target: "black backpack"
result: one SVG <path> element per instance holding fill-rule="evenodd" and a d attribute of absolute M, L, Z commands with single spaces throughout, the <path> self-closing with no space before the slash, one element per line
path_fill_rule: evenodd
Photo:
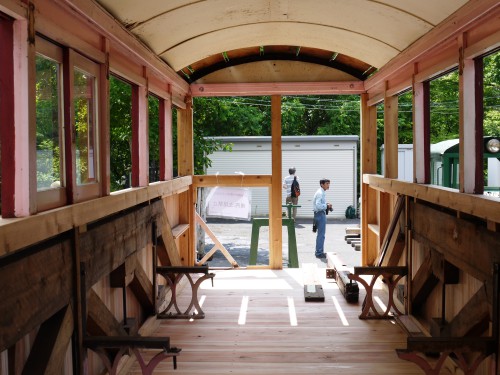
<path fill-rule="evenodd" d="M 294 179 L 291 185 L 291 197 L 293 197 L 295 198 L 300 196 L 300 186 L 296 176 L 294 176 Z"/>

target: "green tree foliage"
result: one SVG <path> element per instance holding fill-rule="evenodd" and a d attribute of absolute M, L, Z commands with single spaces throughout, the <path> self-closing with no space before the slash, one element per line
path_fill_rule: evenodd
<path fill-rule="evenodd" d="M 37 55 L 36 60 L 36 133 L 37 155 L 37 186 L 38 190 L 50 188 L 51 184 L 60 180 L 61 165 L 60 160 L 60 147 L 59 100 L 58 64 L 53 61 Z"/>
<path fill-rule="evenodd" d="M 114 191 L 130 187 L 130 178 L 132 166 L 131 161 L 132 123 L 131 112 L 132 114 L 132 91 L 131 86 L 123 81 L 111 76 L 110 79 L 110 179 L 111 191 Z"/>
<path fill-rule="evenodd" d="M 401 144 L 413 144 L 413 111 L 412 106 L 413 96 L 412 91 L 408 91 L 402 94 L 398 98 L 398 142 Z"/>
<path fill-rule="evenodd" d="M 153 95 L 148 96 L 149 139 L 149 181 L 152 182 L 159 181 L 160 177 L 159 173 L 160 167 L 159 139 L 159 99 Z"/>
<path fill-rule="evenodd" d="M 487 56 L 484 60 L 484 78 L 483 82 L 484 102 L 484 117 L 483 121 L 484 127 L 483 131 L 485 136 L 500 136 L 500 52 L 495 52 L 497 53 Z"/>
<path fill-rule="evenodd" d="M 430 82 L 430 143 L 436 143 L 445 140 L 454 139 L 459 137 L 459 112 L 458 108 L 459 92 L 458 70 L 455 70 L 447 74 Z"/>

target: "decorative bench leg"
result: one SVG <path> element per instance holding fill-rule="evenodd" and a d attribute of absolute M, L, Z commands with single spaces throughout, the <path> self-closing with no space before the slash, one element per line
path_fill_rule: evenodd
<path fill-rule="evenodd" d="M 399 358 L 415 363 L 423 370 L 426 375 L 439 375 L 442 367 L 445 361 L 451 353 L 455 356 L 454 362 L 458 364 L 460 369 L 463 371 L 464 375 L 474 375 L 478 367 L 487 356 L 483 354 L 479 354 L 469 367 L 462 353 L 451 352 L 442 352 L 433 368 L 426 358 L 422 357 L 418 352 L 401 349 L 396 349 Z"/>
<path fill-rule="evenodd" d="M 154 370 L 159 363 L 163 360 L 169 357 L 173 358 L 174 369 L 178 368 L 177 367 L 177 356 L 180 350 L 176 352 L 170 352 L 164 351 L 157 354 L 150 360 L 148 364 L 146 364 L 143 358 L 141 352 L 137 348 L 133 348 L 132 350 L 136 357 L 138 361 L 142 371 L 142 375 L 152 375 Z"/>
<path fill-rule="evenodd" d="M 131 348 L 139 363 L 143 375 L 152 375 L 153 371 L 160 362 L 165 359 L 169 357 L 173 357 L 174 370 L 177 368 L 176 357 L 180 351 L 180 350 L 168 352 L 166 351 L 162 351 L 158 353 L 146 364 L 144 360 L 141 352 L 136 348 Z M 110 356 L 107 351 L 103 348 L 99 348 L 93 349 L 99 356 L 110 375 L 116 375 L 117 373 L 119 363 L 124 354 L 128 351 L 129 347 L 121 347 L 115 355 L 112 363 Z"/>
<path fill-rule="evenodd" d="M 92 350 L 99 356 L 110 375 L 117 375 L 118 366 L 119 362 L 123 356 L 128 350 L 128 347 L 121 347 L 118 351 L 114 357 L 112 363 L 107 351 L 103 348 L 96 348 Z"/>
<path fill-rule="evenodd" d="M 366 295 L 361 314 L 359 315 L 359 319 L 386 319 L 391 317 L 389 314 L 392 310 L 399 315 L 404 315 L 397 307 L 394 302 L 394 292 L 400 279 L 406 275 L 398 275 L 386 274 L 381 272 L 373 275 L 370 284 L 369 284 L 357 274 L 349 274 L 348 277 L 352 280 L 356 280 L 364 286 L 366 291 Z M 373 288 L 379 276 L 383 276 L 387 280 L 388 292 L 388 303 L 387 308 L 383 314 L 380 314 L 375 307 L 373 299 Z"/>
<path fill-rule="evenodd" d="M 212 283 L 215 274 L 211 273 L 204 275 L 194 282 L 190 274 L 188 273 L 177 273 L 173 281 L 169 277 L 165 277 L 171 289 L 172 294 L 172 298 L 168 305 L 157 317 L 160 319 L 174 318 L 181 319 L 202 319 L 206 316 L 198 302 L 198 290 L 201 283 L 207 279 L 212 279 Z M 191 287 L 192 297 L 189 305 L 184 312 L 181 311 L 177 302 L 177 293 L 176 289 L 179 282 L 184 275 L 187 278 Z M 172 307 L 175 309 L 175 313 L 169 311 Z M 191 313 L 193 306 L 196 311 Z"/>

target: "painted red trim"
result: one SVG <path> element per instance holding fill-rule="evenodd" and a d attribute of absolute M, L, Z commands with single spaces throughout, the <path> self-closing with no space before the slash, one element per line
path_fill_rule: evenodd
<path fill-rule="evenodd" d="M 67 203 L 70 204 L 76 202 L 75 191 L 76 178 L 75 173 L 75 151 L 74 140 L 73 109 L 72 111 L 73 103 L 73 84 L 74 80 L 73 71 L 73 60 L 72 51 L 68 49 L 65 49 L 63 55 L 63 108 L 64 130 L 64 138 L 65 146 L 64 151 L 66 179 L 66 187 Z"/>
<path fill-rule="evenodd" d="M 475 179 L 475 183 L 474 194 L 483 194 L 484 192 L 483 160 L 484 150 L 483 142 L 484 130 L 484 113 L 483 108 L 484 104 L 483 77 L 484 71 L 483 60 L 481 57 L 474 60 L 475 80 L 474 79 L 475 104 L 475 121 L 476 139 L 475 146 L 477 158 L 476 162 Z"/>
<path fill-rule="evenodd" d="M 1 165 L 1 172 L 2 176 L 1 185 L 1 215 L 5 218 L 15 216 L 15 145 L 14 77 L 14 69 L 13 54 L 4 53 L 0 55 L 0 112 L 2 115 L 0 119 Z M 4 51 L 13 51 L 13 21 L 0 18 L 0 48 Z"/>
<path fill-rule="evenodd" d="M 131 114 L 132 120 L 132 136 L 131 153 L 132 175 L 132 187 L 139 187 L 139 89 L 137 85 L 132 85 L 132 96 L 131 94 L 132 104 Z"/>
<path fill-rule="evenodd" d="M 430 147 L 431 143 L 430 138 L 430 84 L 428 81 L 423 84 L 424 105 L 423 108 L 423 120 L 424 118 L 423 127 L 423 134 L 424 148 L 423 152 L 424 168 L 424 184 L 430 184 L 431 180 L 430 175 Z"/>
<path fill-rule="evenodd" d="M 159 107 L 158 111 L 159 119 L 158 118 L 159 124 L 159 151 L 160 173 L 160 178 L 159 176 L 160 181 L 166 181 L 165 171 L 166 173 L 166 163 L 165 159 L 166 151 L 165 152 L 166 146 L 166 138 L 165 140 L 166 131 L 165 100 L 161 98 L 159 100 Z"/>

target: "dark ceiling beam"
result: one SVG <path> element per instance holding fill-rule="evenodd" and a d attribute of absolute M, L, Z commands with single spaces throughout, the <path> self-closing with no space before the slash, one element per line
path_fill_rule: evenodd
<path fill-rule="evenodd" d="M 248 63 L 273 60 L 305 62 L 325 66 L 339 70 L 351 75 L 359 80 L 363 80 L 367 78 L 363 71 L 358 70 L 348 65 L 340 63 L 335 60 L 326 60 L 322 58 L 300 54 L 298 56 L 282 53 L 269 53 L 271 54 L 246 56 L 240 58 L 230 59 L 227 61 L 221 61 L 211 65 L 195 71 L 189 75 L 189 78 L 185 77 L 187 82 L 194 82 L 203 77 L 216 71 L 230 67 Z"/>

